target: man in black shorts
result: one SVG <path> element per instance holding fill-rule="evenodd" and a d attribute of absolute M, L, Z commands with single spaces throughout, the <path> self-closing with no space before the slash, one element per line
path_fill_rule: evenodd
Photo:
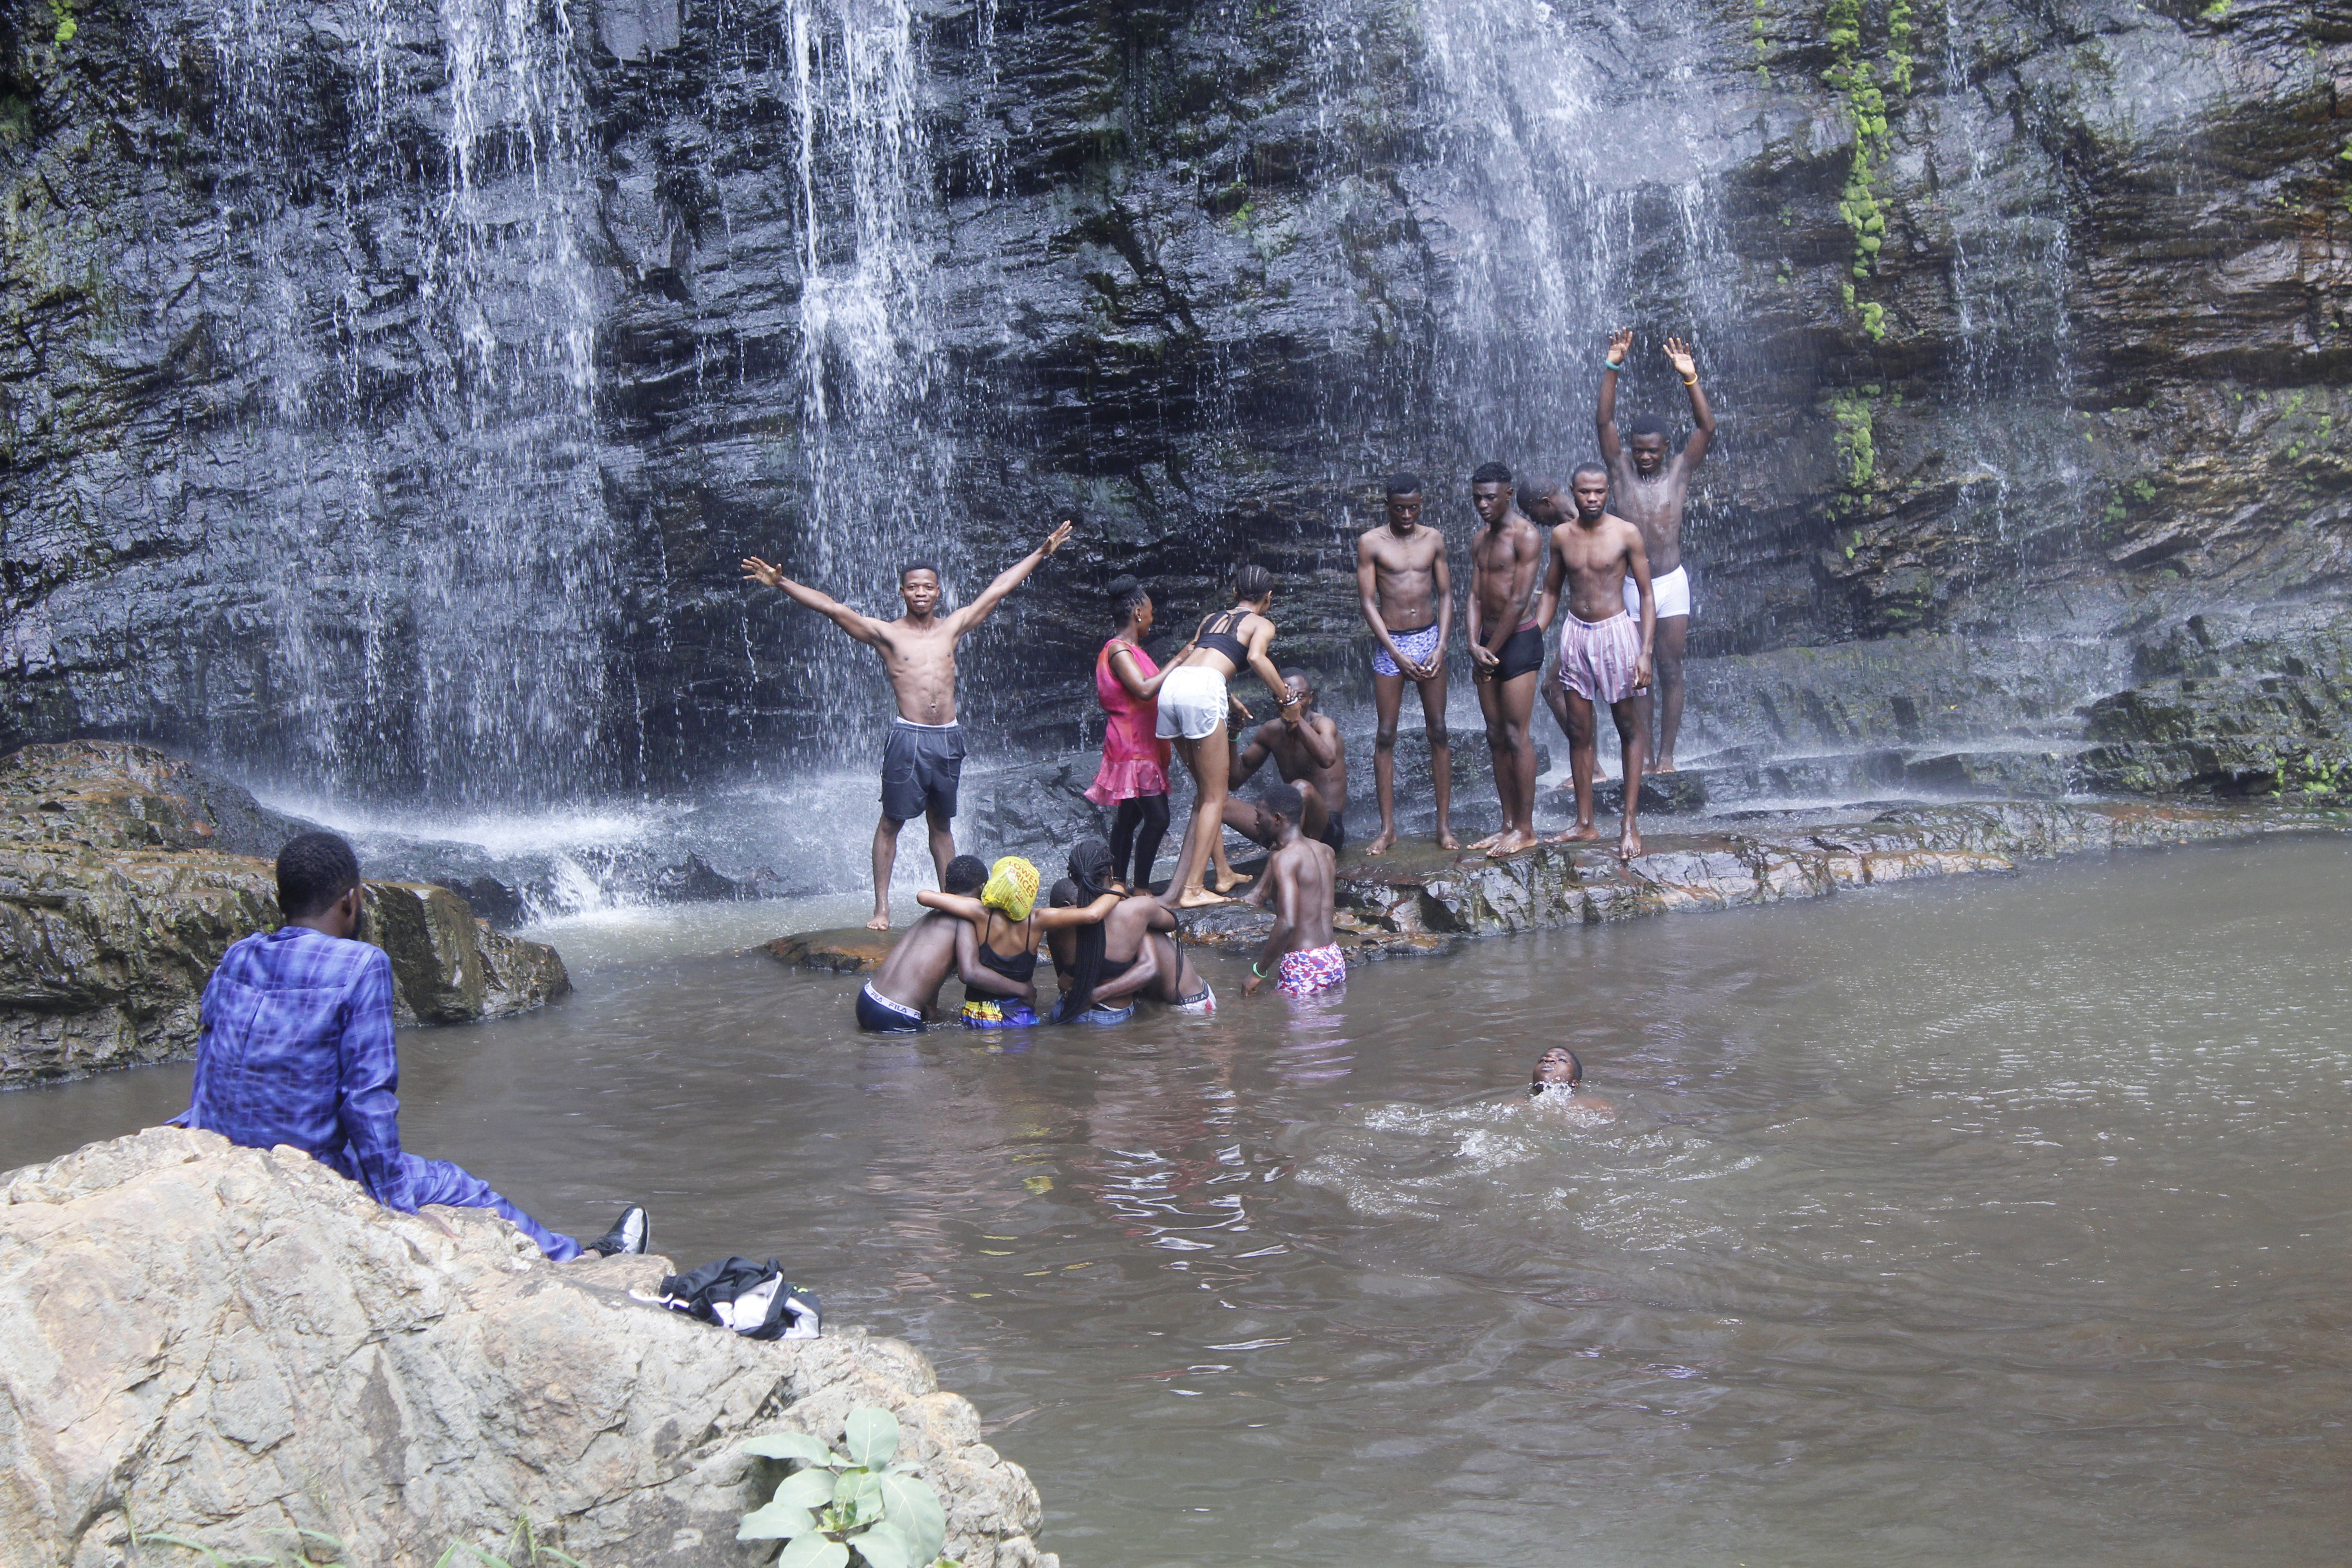
<path fill-rule="evenodd" d="M 1276 840 L 1273 817 L 1258 805 L 1240 798 L 1239 788 L 1272 757 L 1284 782 L 1306 785 L 1304 835 L 1325 843 L 1337 854 L 1344 848 L 1346 837 L 1344 816 L 1348 802 L 1348 774 L 1344 742 L 1334 721 L 1315 708 L 1316 692 L 1311 675 L 1295 667 L 1278 672 L 1300 704 L 1295 720 L 1279 715 L 1259 726 L 1232 771 L 1223 824 L 1260 846 L 1271 848 Z"/>
<path fill-rule="evenodd" d="M 742 563 L 747 578 L 776 589 L 833 620 L 851 637 L 876 648 L 883 662 L 899 710 L 888 730 L 882 773 L 882 811 L 871 851 L 876 900 L 868 929 L 889 929 L 888 894 L 898 836 L 906 821 L 926 816 L 935 868 L 940 876 L 955 852 L 951 827 L 964 746 L 957 718 L 955 649 L 961 637 L 986 618 L 1003 599 L 1069 537 L 1074 516 L 1066 515 L 1039 548 L 1002 574 L 971 604 L 948 615 L 938 614 L 942 593 L 938 569 L 929 563 L 911 563 L 900 570 L 898 588 L 907 613 L 889 622 L 862 615 L 819 591 L 783 577 L 776 566 L 752 556 Z"/>
<path fill-rule="evenodd" d="M 1471 846 L 1498 858 L 1537 844 L 1532 823 L 1537 767 L 1529 723 L 1545 653 L 1542 629 L 1532 617 L 1545 559 L 1544 535 L 1517 507 L 1510 471 L 1500 463 L 1487 463 L 1472 475 L 1472 505 L 1485 526 L 1474 536 L 1471 550 L 1475 578 L 1467 603 L 1467 632 L 1475 690 L 1485 720 L 1503 823 L 1497 833 Z M 1558 486 L 1549 479 L 1532 479 L 1526 487 L 1531 503 L 1554 495 Z"/>

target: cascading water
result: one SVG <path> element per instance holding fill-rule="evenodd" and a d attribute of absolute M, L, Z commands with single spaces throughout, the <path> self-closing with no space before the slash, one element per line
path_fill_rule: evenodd
<path fill-rule="evenodd" d="M 953 531 L 940 525 L 950 506 L 957 448 L 942 424 L 926 249 L 938 247 L 934 184 L 922 116 L 923 58 L 916 15 L 905 0 L 785 0 L 781 11 L 787 58 L 781 73 L 791 110 L 799 263 L 797 455 L 806 513 L 784 571 L 885 619 L 897 614 L 897 567 L 919 557 L 938 565 L 951 605 L 979 585 L 959 578 Z M 871 732 L 871 653 L 828 632 L 813 643 L 829 734 Z"/>
<path fill-rule="evenodd" d="M 442 0 L 437 8 L 374 0 L 362 36 L 342 37 L 330 79 L 289 72 L 289 62 L 318 58 L 318 32 L 301 8 L 253 0 L 188 14 L 218 88 L 213 119 L 226 166 L 215 208 L 238 265 L 219 282 L 232 352 L 263 364 L 268 405 L 217 441 L 240 482 L 231 504 L 255 547 L 247 579 L 274 635 L 262 677 L 275 734 L 217 738 L 243 761 L 273 750 L 283 770 L 331 789 L 444 799 L 544 797 L 610 776 L 599 755 L 613 593 L 593 421 L 596 286 L 575 232 L 590 205 L 583 112 L 566 7 L 512 0 Z"/>
<path fill-rule="evenodd" d="M 1689 338 L 1711 383 L 1724 375 L 1737 337 L 1738 271 L 1707 176 L 1704 143 L 1718 133 L 1713 88 L 1685 68 L 1712 47 L 1709 19 L 1693 5 L 1648 7 L 1650 26 L 1639 35 L 1622 7 L 1570 13 L 1538 0 L 1444 0 L 1413 12 L 1416 91 L 1433 107 L 1431 142 L 1413 193 L 1443 278 L 1418 439 L 1457 485 L 1477 461 L 1501 458 L 1520 472 L 1565 473 L 1592 452 L 1592 400 L 1609 331 L 1626 325 L 1640 334 L 1621 395 L 1620 418 L 1652 410 L 1687 429 L 1688 405 L 1659 352 L 1664 336 Z M 1365 116 L 1332 112 L 1349 95 L 1381 91 L 1362 74 L 1366 33 L 1392 25 L 1391 13 L 1347 0 L 1324 0 L 1315 29 L 1326 158 L 1341 169 L 1360 165 Z M 1466 510 L 1466 489 L 1443 498 L 1440 516 L 1459 524 Z M 1704 489 L 1692 524 L 1702 529 Z"/>

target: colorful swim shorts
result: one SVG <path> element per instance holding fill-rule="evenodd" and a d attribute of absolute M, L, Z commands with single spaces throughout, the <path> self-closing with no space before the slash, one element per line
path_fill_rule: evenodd
<path fill-rule="evenodd" d="M 1035 1026 L 1039 1020 L 1032 1006 L 1024 1002 L 966 1001 L 960 1016 L 963 1028 L 980 1030 Z"/>
<path fill-rule="evenodd" d="M 1277 990 L 1286 996 L 1304 997 L 1336 989 L 1346 983 L 1346 963 L 1340 948 L 1335 943 L 1313 949 L 1291 951 L 1283 954 L 1277 965 Z"/>
<path fill-rule="evenodd" d="M 1410 631 L 1391 630 L 1391 637 L 1401 653 L 1416 664 L 1425 663 L 1440 646 L 1440 626 L 1433 624 Z M 1385 646 L 1376 646 L 1372 664 L 1374 674 L 1383 677 L 1397 677 L 1405 673 L 1390 656 Z"/>

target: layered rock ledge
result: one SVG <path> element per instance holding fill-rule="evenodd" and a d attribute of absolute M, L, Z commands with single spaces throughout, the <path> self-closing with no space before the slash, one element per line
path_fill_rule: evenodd
<path fill-rule="evenodd" d="M 1382 859 L 1347 858 L 1339 870 L 1337 938 L 1350 965 L 1444 951 L 1456 939 L 1827 896 L 1841 889 L 1955 874 L 2015 871 L 2021 862 L 2089 851 L 2156 847 L 2284 832 L 2352 831 L 2352 812 L 2330 808 L 2243 805 L 1997 801 L 1887 811 L 1867 821 L 1749 833 L 1646 834 L 1644 855 L 1620 861 L 1610 844 L 1547 845 L 1498 860 L 1406 841 Z M 894 936 L 846 928 L 777 938 L 761 951 L 797 968 L 858 973 L 877 967 Z M 1242 950 L 1262 942 L 1272 916 L 1247 905 L 1229 904 L 1180 914 L 1188 942 Z"/>
<path fill-rule="evenodd" d="M 655 1256 L 551 1265 L 510 1226 L 486 1212 L 436 1207 L 397 1215 L 296 1150 L 241 1150 L 211 1134 L 156 1128 L 0 1177 L 0 1534 L 9 1563 L 100 1568 L 154 1563 L 163 1548 L 136 1552 L 131 1532 L 173 1534 L 235 1559 L 308 1547 L 314 1560 L 424 1568 L 458 1540 L 498 1552 L 525 1518 L 539 1540 L 594 1568 L 746 1566 L 773 1554 L 773 1543 L 737 1544 L 735 1520 L 772 1492 L 782 1468 L 738 1454 L 743 1437 L 793 1429 L 837 1441 L 850 1409 L 881 1404 L 898 1414 L 907 1458 L 938 1490 L 948 1516 L 948 1552 L 971 1568 L 1055 1568 L 1032 1543 L 1040 1500 L 1025 1472 L 982 1442 L 978 1414 L 908 1345 L 851 1330 L 810 1342 L 758 1343 L 629 1299 L 672 1267 Z"/>
<path fill-rule="evenodd" d="M 202 990 L 218 959 L 236 939 L 279 925 L 271 855 L 299 826 L 256 805 L 249 795 L 149 747 L 82 742 L 26 748 L 0 760 L 0 1089 L 186 1057 L 194 1051 Z M 396 1017 L 403 1024 L 444 1024 L 504 1016 L 535 1008 L 569 990 L 569 979 L 554 949 L 492 931 L 455 891 L 428 883 L 370 881 L 365 939 L 384 949 L 394 963 Z"/>

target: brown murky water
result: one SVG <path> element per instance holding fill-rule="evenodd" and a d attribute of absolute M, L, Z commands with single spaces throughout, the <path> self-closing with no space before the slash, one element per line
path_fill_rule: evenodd
<path fill-rule="evenodd" d="M 2338 1563 L 2352 1538 L 2352 1263 L 2346 1251 L 2352 1079 L 2351 844 L 2317 839 L 2149 854 L 1789 907 L 1477 943 L 1450 958 L 1363 970 L 1335 1006 L 1238 1000 L 1238 966 L 1212 961 L 1224 1012 L 1108 1032 L 1044 1031 L 998 1050 L 962 1034 L 867 1039 L 850 1027 L 851 983 L 739 956 L 603 963 L 571 1002 L 533 1019 L 404 1038 L 410 1146 L 467 1163 L 552 1223 L 593 1233 L 619 1196 L 648 1197 L 661 1249 L 693 1263 L 730 1251 L 781 1255 L 836 1315 L 914 1340 L 1035 1476 L 1049 1507 L 1045 1541 L 1073 1564 Z M 167 1115 L 185 1094 L 180 1068 L 0 1098 L 0 1163 L 15 1165 Z M 1622 1114 L 1597 1125 L 1528 1104 L 1520 1087 L 1540 1047 L 1567 1040 Z"/>

